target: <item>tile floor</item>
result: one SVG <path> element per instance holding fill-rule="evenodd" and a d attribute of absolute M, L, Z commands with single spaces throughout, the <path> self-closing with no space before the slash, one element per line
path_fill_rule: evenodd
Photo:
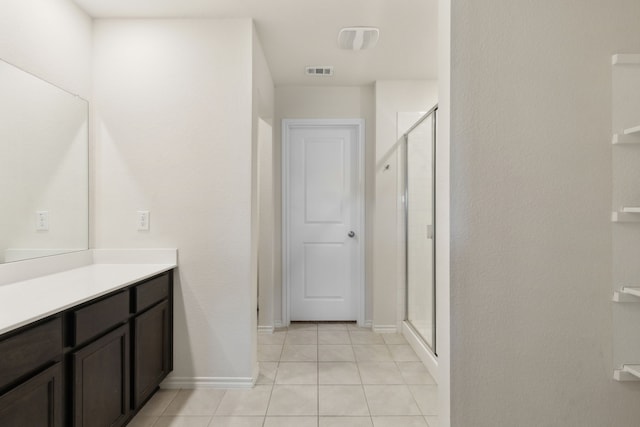
<path fill-rule="evenodd" d="M 377 334 L 352 324 L 297 323 L 286 330 L 279 330 L 272 334 L 260 334 L 258 356 L 260 364 L 260 376 L 254 389 L 228 390 L 211 389 L 189 390 L 160 390 L 145 406 L 128 426 L 135 427 L 370 427 L 437 426 L 437 388 L 434 381 L 402 336 L 394 334 Z"/>

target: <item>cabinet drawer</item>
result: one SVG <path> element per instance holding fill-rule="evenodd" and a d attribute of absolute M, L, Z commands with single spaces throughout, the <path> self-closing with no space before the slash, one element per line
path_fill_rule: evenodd
<path fill-rule="evenodd" d="M 165 274 L 164 275 L 157 277 L 137 286 L 134 288 L 135 296 L 135 312 L 139 312 L 152 305 L 169 297 L 169 275 Z"/>
<path fill-rule="evenodd" d="M 74 345 L 77 345 L 97 335 L 122 322 L 127 320 L 129 313 L 129 291 L 124 291 L 75 311 L 73 316 L 74 326 Z"/>
<path fill-rule="evenodd" d="M 59 317 L 25 330 L 6 339 L 0 340 L 0 389 L 21 377 L 36 370 L 59 357 L 62 352 L 62 323 Z"/>

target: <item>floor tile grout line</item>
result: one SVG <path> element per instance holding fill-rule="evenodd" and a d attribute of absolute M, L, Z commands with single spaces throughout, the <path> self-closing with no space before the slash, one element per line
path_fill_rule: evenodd
<path fill-rule="evenodd" d="M 279 359 L 278 360 L 276 364 L 276 370 L 275 374 L 273 378 L 273 382 L 271 385 L 271 393 L 270 393 L 265 414 L 262 425 L 264 427 L 266 423 L 266 418 L 268 414 L 274 389 L 275 389 L 276 381 L 277 377 L 279 373 L 280 366 L 282 355 L 284 351 L 284 342 L 286 342 L 286 337 L 288 333 L 288 329 L 286 329 L 285 332 L 285 339 L 283 342 L 282 348 Z"/>
<path fill-rule="evenodd" d="M 160 419 L 160 416 L 156 416 L 158 417 L 154 417 L 156 418 L 151 425 L 151 427 L 153 427 L 157 424 Z"/>
<path fill-rule="evenodd" d="M 403 374 L 402 376 L 402 371 L 399 365 L 398 361 L 394 361 L 394 363 L 399 372 L 402 379 L 402 382 L 403 384 L 408 386 L 408 385 L 404 376 Z"/>
<path fill-rule="evenodd" d="M 267 405 L 263 419 L 262 426 L 263 427 L 266 423 L 266 419 L 269 409 L 271 402 L 272 397 L 275 386 L 275 376 L 274 378 L 274 382 L 271 386 L 271 391 L 269 395 L 269 399 L 268 400 Z M 278 369 L 277 367 L 276 370 L 276 376 L 277 374 Z M 278 367 L 279 367 L 279 361 L 278 363 Z"/>
<path fill-rule="evenodd" d="M 229 389 L 224 389 L 224 392 L 217 405 L 216 406 L 215 411 L 214 409 L 212 417 L 216 414 L 223 400 L 226 396 Z"/>
<path fill-rule="evenodd" d="M 371 410 L 369 402 L 364 385 L 364 381 L 361 374 L 360 367 L 360 363 L 356 361 L 356 366 L 358 370 L 358 374 L 360 378 L 360 386 L 362 390 L 363 395 L 364 395 L 368 413 L 369 413 L 369 418 L 371 422 L 372 427 L 373 426 L 373 422 Z"/>
<path fill-rule="evenodd" d="M 179 388 L 163 410 L 161 412 L 158 418 L 164 415 L 166 411 L 173 402 L 177 397 L 178 395 L 183 389 Z M 154 421 L 154 426 L 157 421 L 157 419 L 155 423 Z M 145 404 L 146 405 L 148 402 L 145 403 Z"/>

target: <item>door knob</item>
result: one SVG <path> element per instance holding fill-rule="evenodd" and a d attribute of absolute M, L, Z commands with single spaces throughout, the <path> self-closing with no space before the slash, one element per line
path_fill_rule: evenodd
<path fill-rule="evenodd" d="M 354 231 L 350 231 L 348 234 L 349 237 L 351 238 L 355 237 L 355 233 Z"/>

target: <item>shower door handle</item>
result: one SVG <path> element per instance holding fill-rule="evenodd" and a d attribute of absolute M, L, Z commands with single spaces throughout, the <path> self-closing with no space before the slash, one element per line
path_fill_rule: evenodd
<path fill-rule="evenodd" d="M 432 240 L 434 237 L 434 226 L 432 225 L 427 225 L 427 239 L 428 239 Z"/>

